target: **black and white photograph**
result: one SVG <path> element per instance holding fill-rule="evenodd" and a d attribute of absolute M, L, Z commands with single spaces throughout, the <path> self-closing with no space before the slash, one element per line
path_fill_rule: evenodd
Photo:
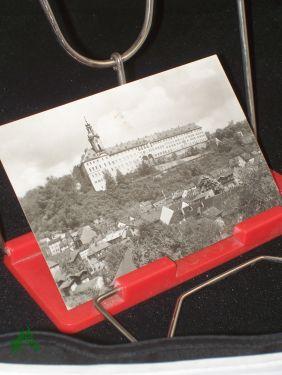
<path fill-rule="evenodd" d="M 0 127 L 0 158 L 48 265 L 67 308 L 71 309 L 113 288 L 116 279 L 162 257 L 178 260 L 232 235 L 235 225 L 281 203 L 278 191 L 266 162 L 217 56 L 212 56 L 49 110 Z"/>

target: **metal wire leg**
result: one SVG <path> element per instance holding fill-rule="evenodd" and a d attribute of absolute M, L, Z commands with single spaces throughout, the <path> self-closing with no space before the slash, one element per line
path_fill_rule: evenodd
<path fill-rule="evenodd" d="M 244 269 L 261 261 L 267 261 L 271 262 L 282 263 L 282 257 L 268 256 L 259 256 L 243 263 L 235 267 L 230 269 L 219 275 L 189 290 L 185 292 L 181 295 L 177 299 L 172 317 L 170 324 L 168 333 L 167 337 L 170 338 L 174 337 L 176 328 L 179 318 L 182 306 L 185 299 L 191 295 L 208 286 L 216 283 Z M 104 317 L 108 321 L 124 336 L 131 342 L 137 342 L 137 339 L 132 335 L 103 307 L 101 303 L 107 298 L 115 294 L 118 289 L 114 289 L 93 300 L 96 308 Z"/>
<path fill-rule="evenodd" d="M 247 99 L 247 105 L 249 117 L 254 133 L 256 137 L 258 136 L 256 116 L 254 95 L 252 75 L 251 64 L 251 59 L 250 54 L 248 34 L 247 23 L 247 19 L 245 5 L 245 0 L 237 0 L 239 23 L 241 40 L 241 44 L 243 64 L 245 87 Z"/>
<path fill-rule="evenodd" d="M 178 297 L 171 320 L 167 337 L 171 338 L 174 337 L 176 328 L 179 318 L 183 302 L 188 297 L 202 289 L 208 286 L 216 283 L 248 267 L 260 261 L 264 261 L 277 262 L 282 263 L 282 257 L 266 256 L 261 256 L 252 259 L 233 268 L 205 282 L 185 292 Z"/>
<path fill-rule="evenodd" d="M 94 299 L 94 305 L 96 308 L 104 317 L 107 320 L 124 336 L 131 342 L 137 342 L 136 338 L 132 335 L 110 314 L 109 313 L 102 305 L 102 301 L 109 297 L 113 295 L 117 292 L 117 288 L 112 290 L 100 296 L 96 299 Z"/>
<path fill-rule="evenodd" d="M 124 67 L 123 61 L 121 55 L 118 53 L 116 52 L 112 54 L 111 57 L 115 62 L 116 64 L 113 68 L 117 73 L 118 81 L 119 85 L 122 85 L 126 83 L 126 79 Z"/>

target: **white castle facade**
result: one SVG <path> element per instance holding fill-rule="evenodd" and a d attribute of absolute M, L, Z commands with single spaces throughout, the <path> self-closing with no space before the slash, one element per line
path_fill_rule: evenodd
<path fill-rule="evenodd" d="M 86 122 L 86 127 L 91 148 L 86 151 L 82 158 L 82 166 L 96 191 L 106 190 L 106 184 L 105 173 L 109 174 L 115 179 L 118 170 L 124 175 L 133 172 L 144 162 L 149 162 L 151 165 L 159 163 L 160 158 L 166 158 L 175 153 L 184 152 L 192 147 L 203 148 L 206 144 L 207 138 L 201 127 L 195 124 L 191 124 L 171 129 L 149 136 L 139 139 L 121 144 L 107 149 L 103 148 L 99 135 L 95 133 L 91 125 Z"/>

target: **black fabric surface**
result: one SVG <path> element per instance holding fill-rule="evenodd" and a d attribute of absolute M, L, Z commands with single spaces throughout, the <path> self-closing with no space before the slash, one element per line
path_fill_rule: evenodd
<path fill-rule="evenodd" d="M 20 350 L 14 350 L 11 346 L 11 342 L 17 338 L 17 334 L 4 335 L 0 336 L 0 356 L 1 362 L 30 364 L 69 365 L 109 364 L 114 363 L 126 364 L 135 363 L 150 363 L 196 359 L 223 357 L 253 355 L 282 352 L 282 334 L 278 334 L 257 336 L 204 336 L 200 337 L 194 336 L 181 338 L 154 340 L 131 344 L 115 345 L 102 346 L 65 336 L 61 335 L 41 332 L 34 332 L 33 336 L 37 343 L 36 351 L 26 343 Z"/>
<path fill-rule="evenodd" d="M 113 87 L 117 84 L 115 73 L 111 70 L 95 70 L 82 66 L 70 58 L 58 44 L 37 1 L 2 0 L 0 18 L 0 123 L 3 124 Z M 128 82 L 214 54 L 218 54 L 239 99 L 245 110 L 245 101 L 238 26 L 235 0 L 157 0 L 152 32 L 141 51 L 125 65 Z M 261 264 L 194 295 L 185 305 L 177 330 L 177 335 L 251 335 L 282 332 L 281 264 Z M 282 49 L 281 37 L 282 25 L 282 3 L 276 0 L 247 1 L 249 13 L 252 17 L 251 28 L 251 38 L 253 42 L 255 82 L 260 141 L 271 168 L 282 171 L 281 120 L 282 75 L 281 71 Z M 85 0 L 51 1 L 62 27 L 72 44 L 82 52 L 97 58 L 108 58 L 113 51 L 125 51 L 138 34 L 143 20 L 145 2 L 140 0 Z M 28 323 L 32 330 L 56 331 L 55 327 L 24 290 L 0 263 L 0 334 L 25 329 Z M 175 300 L 179 293 L 207 279 L 207 274 L 122 313 L 118 317 L 138 339 L 143 340 L 165 337 Z M 28 225 L 21 211 L 4 171 L 0 168 L 0 214 L 6 238 L 9 239 L 29 231 Z M 127 342 L 107 323 L 102 323 L 75 336 L 103 344 L 115 344 Z M 209 277 L 255 255 L 281 255 L 282 239 L 278 239 L 208 273 Z"/>

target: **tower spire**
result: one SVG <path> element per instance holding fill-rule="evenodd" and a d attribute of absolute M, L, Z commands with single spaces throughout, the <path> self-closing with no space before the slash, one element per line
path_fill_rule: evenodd
<path fill-rule="evenodd" d="M 96 133 L 90 123 L 87 121 L 85 116 L 84 116 L 86 131 L 87 129 L 88 138 L 89 144 L 90 142 L 91 147 L 96 154 L 101 154 L 99 153 L 103 152 L 103 148 L 101 144 L 99 135 Z"/>

